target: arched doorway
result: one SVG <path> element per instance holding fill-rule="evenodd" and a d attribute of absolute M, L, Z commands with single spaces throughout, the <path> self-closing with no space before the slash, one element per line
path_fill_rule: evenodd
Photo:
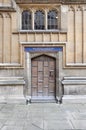
<path fill-rule="evenodd" d="M 31 99 L 34 100 L 50 100 L 55 99 L 56 95 L 55 92 L 56 94 L 56 62 L 55 58 L 53 58 L 49 56 L 45 55 L 42 55 L 31 59 Z"/>

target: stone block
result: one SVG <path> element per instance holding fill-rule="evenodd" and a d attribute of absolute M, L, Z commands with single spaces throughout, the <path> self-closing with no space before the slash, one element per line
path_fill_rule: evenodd
<path fill-rule="evenodd" d="M 25 82 L 23 78 L 21 77 L 0 77 L 0 102 L 3 103 L 1 102 L 8 103 L 25 103 L 24 90 L 23 89 Z"/>

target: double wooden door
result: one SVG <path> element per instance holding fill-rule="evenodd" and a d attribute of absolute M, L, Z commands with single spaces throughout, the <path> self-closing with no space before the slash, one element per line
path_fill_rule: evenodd
<path fill-rule="evenodd" d="M 51 57 L 44 55 L 42 55 L 38 57 L 32 59 L 31 64 L 31 89 L 32 99 L 46 99 L 44 100 L 49 99 L 55 99 L 55 80 L 56 76 L 55 67 L 55 59 Z"/>

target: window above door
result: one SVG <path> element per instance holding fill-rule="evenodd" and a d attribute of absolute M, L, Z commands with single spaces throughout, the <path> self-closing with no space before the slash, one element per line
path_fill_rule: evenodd
<path fill-rule="evenodd" d="M 45 30 L 58 30 L 59 28 L 59 21 L 60 17 L 59 19 L 59 14 L 57 10 L 53 9 L 47 10 L 48 11 L 40 9 L 39 11 L 39 9 L 34 11 L 27 10 L 23 10 L 22 15 L 22 19 L 21 17 L 22 24 L 21 29 L 24 30 L 28 30 L 26 31 L 33 30 L 40 30 L 38 31 Z"/>

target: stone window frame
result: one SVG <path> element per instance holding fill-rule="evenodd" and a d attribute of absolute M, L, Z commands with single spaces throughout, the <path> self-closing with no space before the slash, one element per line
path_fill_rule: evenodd
<path fill-rule="evenodd" d="M 37 9 L 33 8 L 31 9 L 27 9 L 29 11 L 31 12 L 32 21 L 31 28 L 33 29 L 23 30 L 22 27 L 22 14 L 21 12 L 21 23 L 20 30 L 26 31 L 30 31 L 37 30 L 36 28 L 35 30 L 34 20 L 35 22 L 35 12 L 40 10 L 40 11 L 44 12 L 45 17 L 44 18 L 44 24 L 45 28 L 40 30 L 46 30 L 44 31 L 49 30 L 49 31 L 52 30 L 59 30 L 60 28 L 60 20 L 61 22 L 60 12 L 59 8 L 43 8 L 45 9 L 42 8 L 38 9 L 40 8 L 35 8 Z M 57 22 L 58 20 L 57 24 L 58 28 L 54 29 L 48 29 L 48 13 L 49 11 L 53 11 L 54 9 L 56 11 L 58 15 L 57 14 L 58 19 Z M 27 10 L 26 9 L 24 9 L 22 11 L 23 13 L 24 10 Z M 40 31 L 39 29 L 38 31 Z"/>

